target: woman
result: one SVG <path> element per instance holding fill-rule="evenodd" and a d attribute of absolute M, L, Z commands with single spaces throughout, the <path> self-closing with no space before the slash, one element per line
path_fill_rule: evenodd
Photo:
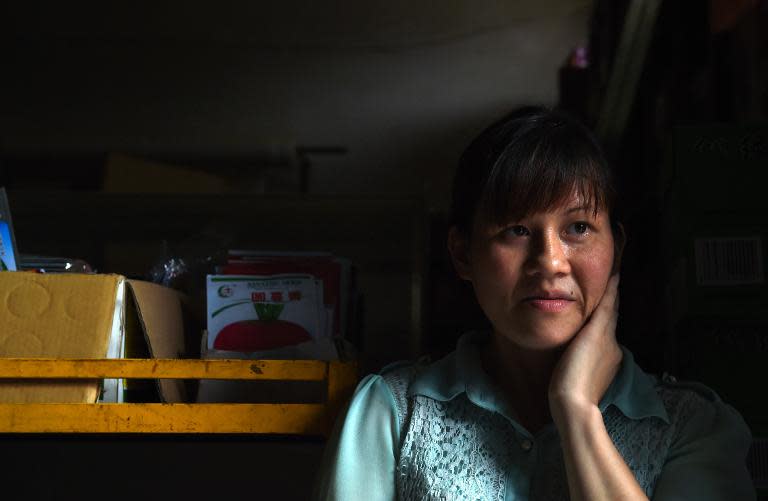
<path fill-rule="evenodd" d="M 462 499 L 684 500 L 755 499 L 745 462 L 751 434 L 738 413 L 705 386 L 660 380 L 643 372 L 634 362 L 631 353 L 616 342 L 615 330 L 618 308 L 618 265 L 623 245 L 623 229 L 613 219 L 614 198 L 606 162 L 591 133 L 569 117 L 540 108 L 522 108 L 483 131 L 463 154 L 454 182 L 453 223 L 447 244 L 458 275 L 471 283 L 479 303 L 493 329 L 463 335 L 454 353 L 431 365 L 401 365 L 363 379 L 329 446 L 319 488 L 320 497 L 345 500 L 404 499 Z"/>

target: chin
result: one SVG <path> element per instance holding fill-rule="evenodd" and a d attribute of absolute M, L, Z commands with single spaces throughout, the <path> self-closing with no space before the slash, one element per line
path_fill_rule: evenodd
<path fill-rule="evenodd" d="M 530 326 L 522 330 L 518 328 L 506 335 L 504 337 L 521 347 L 529 350 L 542 351 L 547 351 L 561 349 L 565 347 L 575 336 L 578 333 L 580 326 L 566 325 L 552 325 L 549 323 L 546 325 L 540 325 Z"/>

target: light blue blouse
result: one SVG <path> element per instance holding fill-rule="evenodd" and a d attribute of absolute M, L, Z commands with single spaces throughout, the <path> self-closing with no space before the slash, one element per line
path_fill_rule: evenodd
<path fill-rule="evenodd" d="M 686 413 L 682 423 L 674 423 L 674 432 L 651 498 L 663 501 L 686 500 L 709 501 L 728 499 L 732 501 L 753 500 L 756 496 L 744 461 L 751 442 L 750 432 L 738 412 L 720 400 L 714 392 L 700 384 L 662 381 L 642 371 L 629 351 L 622 347 L 623 357 L 620 369 L 598 406 L 605 416 L 610 405 L 619 410 L 627 423 L 655 417 L 670 425 L 670 416 L 658 389 L 661 385 L 699 394 L 704 405 L 696 406 L 694 414 Z M 340 417 L 335 431 L 328 443 L 317 487 L 318 499 L 375 501 L 397 499 L 396 475 L 403 443 L 401 417 L 403 413 L 392 386 L 386 379 L 391 368 L 378 375 L 370 375 L 361 381 L 345 414 Z M 514 411 L 482 368 L 477 344 L 480 334 L 470 333 L 460 339 L 456 351 L 418 372 L 408 384 L 406 398 L 420 396 L 442 403 L 465 397 L 473 405 L 501 416 L 512 425 L 519 450 L 512 452 L 512 468 L 506 472 L 503 494 L 504 501 L 527 500 L 532 496 L 532 479 L 537 471 L 548 466 L 547 456 L 560 451 L 559 437 L 553 423 L 532 434 L 517 422 Z M 676 413 L 671 419 L 680 419 Z"/>

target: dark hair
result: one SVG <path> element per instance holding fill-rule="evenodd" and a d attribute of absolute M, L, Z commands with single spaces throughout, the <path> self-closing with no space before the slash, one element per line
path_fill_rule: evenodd
<path fill-rule="evenodd" d="M 551 110 L 541 107 L 523 107 L 512 112 L 483 131 L 470 144 L 461 156 L 453 187 L 452 222 L 464 236 L 471 236 L 474 219 L 478 211 L 484 220 L 500 225 L 536 212 L 559 205 L 570 197 L 575 189 L 595 211 L 605 208 L 610 214 L 614 205 L 614 193 L 609 168 L 601 148 L 593 134 L 577 120 L 564 112 Z"/>

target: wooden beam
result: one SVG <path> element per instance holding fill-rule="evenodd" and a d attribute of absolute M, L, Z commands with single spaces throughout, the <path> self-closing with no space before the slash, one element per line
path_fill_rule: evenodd
<path fill-rule="evenodd" d="M 319 404 L 123 404 L 0 404 L 0 433 L 104 433 L 221 434 L 279 434 L 324 435 L 329 430 L 326 406 Z"/>
<path fill-rule="evenodd" d="M 193 379 L 321 381 L 326 379 L 328 370 L 328 362 L 311 360 L 239 360 L 157 359 L 68 359 L 0 358 L 0 379 L 49 379 L 53 378 L 72 379 L 105 379 L 109 378 L 164 379 Z"/>

